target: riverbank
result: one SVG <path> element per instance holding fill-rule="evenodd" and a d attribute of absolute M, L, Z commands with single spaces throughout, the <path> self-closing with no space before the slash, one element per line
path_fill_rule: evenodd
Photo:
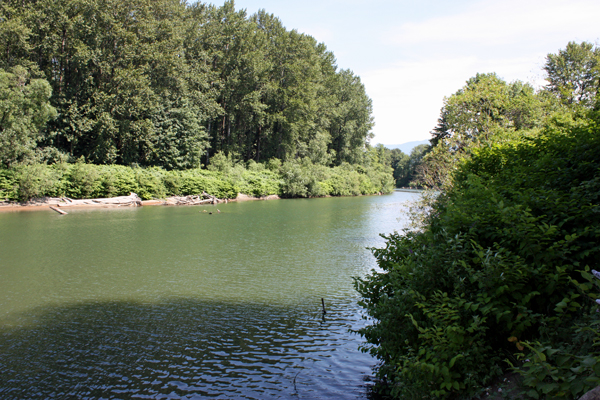
<path fill-rule="evenodd" d="M 234 199 L 216 199 L 213 205 L 212 198 L 205 202 L 196 202 L 190 201 L 192 198 L 201 196 L 174 196 L 162 199 L 141 200 L 134 192 L 129 196 L 125 196 L 109 199 L 87 199 L 73 200 L 65 198 L 46 197 L 33 199 L 26 202 L 14 202 L 8 201 L 0 202 L 0 212 L 15 212 L 26 211 L 49 210 L 51 206 L 61 209 L 104 208 L 140 207 L 141 206 L 181 206 L 204 205 L 202 206 L 215 205 L 221 203 L 251 201 L 268 200 L 275 200 L 282 199 L 277 195 L 270 195 L 257 197 L 239 193 Z M 119 201 L 114 199 L 129 199 L 129 201 Z M 107 202 L 104 200 L 115 200 L 112 202 Z"/>
<path fill-rule="evenodd" d="M 96 165 L 81 163 L 44 165 L 46 164 L 23 165 L 10 169 L 0 169 L 0 199 L 10 202 L 27 202 L 31 199 L 48 197 L 80 199 L 110 198 L 116 196 L 125 196 L 132 192 L 137 194 L 142 200 L 165 199 L 174 196 L 194 196 L 205 192 L 222 199 L 234 199 L 240 193 L 259 198 L 274 195 L 287 198 L 304 197 L 346 196 L 387 193 L 393 190 L 393 178 L 390 168 L 374 163 L 369 168 L 347 164 L 335 167 L 313 164 L 308 161 L 297 162 L 273 163 L 266 165 L 253 163 L 247 166 L 238 164 L 217 170 L 196 169 L 181 171 L 169 171 L 159 168 L 143 168 L 114 165 Z"/>

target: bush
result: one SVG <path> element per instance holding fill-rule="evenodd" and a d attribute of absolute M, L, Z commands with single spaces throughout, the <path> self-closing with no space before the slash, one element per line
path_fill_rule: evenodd
<path fill-rule="evenodd" d="M 584 123 L 555 121 L 537 138 L 525 138 L 476 150 L 468 161 L 462 162 L 453 178 L 454 185 L 434 202 L 426 224 L 421 231 L 389 235 L 385 248 L 373 250 L 381 270 L 355 282 L 363 305 L 376 323 L 359 331 L 369 344 L 364 347 L 383 362 L 377 375 L 388 384 L 386 391 L 398 398 L 446 398 L 472 395 L 508 366 L 506 359 L 521 373 L 532 397 L 573 397 L 598 383 L 594 367 L 600 360 L 597 337 L 582 329 L 597 321 L 596 305 L 586 270 L 598 267 L 600 256 L 600 130 L 593 120 Z"/>
<path fill-rule="evenodd" d="M 139 191 L 137 179 L 133 168 L 122 166 L 118 166 L 105 166 L 103 176 L 103 191 L 105 197 L 124 196 L 128 195 L 132 192 L 137 194 Z"/>
<path fill-rule="evenodd" d="M 181 195 L 197 195 L 206 192 L 219 198 L 235 198 L 238 192 L 237 188 L 231 180 L 223 177 L 218 173 L 213 171 L 195 170 L 189 170 L 181 173 L 180 192 Z"/>
<path fill-rule="evenodd" d="M 10 170 L 0 169 L 0 201 L 7 200 L 15 201 L 19 199 L 18 180 L 16 176 L 15 170 Z"/>
<path fill-rule="evenodd" d="M 104 193 L 103 182 L 103 177 L 101 173 L 101 169 L 96 166 L 82 162 L 77 162 L 77 163 L 69 166 L 64 176 L 65 182 L 64 188 L 66 196 L 77 199 L 86 198 L 94 198 L 103 197 Z"/>
<path fill-rule="evenodd" d="M 295 162 L 287 161 L 281 165 L 281 173 L 283 181 L 282 190 L 282 195 L 285 197 L 308 197 L 308 191 L 307 186 L 309 178 L 306 173 L 299 164 Z"/>
<path fill-rule="evenodd" d="M 138 189 L 137 193 L 143 200 L 152 199 L 166 198 L 167 191 L 164 182 L 164 177 L 167 172 L 158 167 L 146 168 L 148 169 L 135 168 L 134 171 Z"/>
<path fill-rule="evenodd" d="M 46 196 L 53 196 L 60 195 L 62 191 L 61 178 L 61 171 L 51 168 L 43 164 L 34 164 L 30 165 L 23 165 L 18 167 L 14 170 L 18 184 L 18 200 L 25 201 L 35 198 Z"/>
<path fill-rule="evenodd" d="M 391 171 L 386 171 L 380 167 L 359 168 L 348 165 L 332 168 L 313 163 L 308 159 L 283 163 L 274 159 L 268 162 L 267 166 L 251 161 L 246 165 L 232 162 L 231 158 L 219 153 L 213 157 L 209 170 L 194 169 L 179 171 L 167 171 L 158 167 L 143 168 L 114 165 L 98 165 L 86 164 L 82 160 L 72 164 L 61 163 L 52 165 L 36 164 L 0 171 L 0 195 L 10 200 L 25 200 L 38 196 L 67 196 L 73 198 L 90 198 L 122 196 L 134 192 L 143 199 L 162 198 L 173 195 L 196 195 L 206 192 L 220 198 L 234 198 L 240 193 L 256 196 L 280 195 L 286 197 L 317 197 L 331 195 L 348 195 L 373 194 L 383 190 L 392 190 L 391 185 L 385 186 L 387 181 L 392 181 Z"/>

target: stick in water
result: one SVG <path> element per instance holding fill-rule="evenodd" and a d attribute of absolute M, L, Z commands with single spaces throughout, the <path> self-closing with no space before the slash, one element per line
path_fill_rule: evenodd
<path fill-rule="evenodd" d="M 322 301 L 323 314 L 326 314 L 325 303 L 324 305 L 324 300 L 323 298 L 321 299 Z"/>

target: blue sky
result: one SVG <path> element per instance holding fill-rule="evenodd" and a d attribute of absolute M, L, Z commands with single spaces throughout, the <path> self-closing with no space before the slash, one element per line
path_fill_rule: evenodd
<path fill-rule="evenodd" d="M 373 102 L 375 122 L 373 143 L 396 144 L 430 138 L 430 132 L 436 124 L 445 96 L 449 96 L 463 86 L 466 80 L 478 73 L 495 72 L 506 81 L 523 80 L 538 86 L 545 84 L 542 69 L 547 53 L 555 53 L 570 41 L 600 43 L 600 31 L 598 21 L 600 14 L 600 0 L 504 0 L 500 1 L 472 0 L 423 0 L 419 1 L 387 0 L 235 0 L 236 9 L 246 9 L 250 15 L 262 8 L 278 17 L 286 28 L 309 34 L 325 44 L 335 54 L 339 68 L 350 69 L 361 78 Z M 217 5 L 222 5 L 224 1 L 212 1 Z"/>

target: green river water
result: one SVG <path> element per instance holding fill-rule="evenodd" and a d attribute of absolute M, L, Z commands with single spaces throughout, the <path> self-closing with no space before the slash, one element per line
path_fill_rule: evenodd
<path fill-rule="evenodd" d="M 214 206 L 71 210 L 65 217 L 49 210 L 0 213 L 0 399 L 141 399 L 264 398 L 367 399 L 371 369 L 377 361 L 357 349 L 363 339 L 350 331 L 365 325 L 351 279 L 377 267 L 368 247 L 382 247 L 385 241 L 378 235 L 402 229 L 405 219 L 403 202 L 415 197 L 413 193 L 399 192 L 383 196 L 243 202 Z M 321 297 L 328 313 L 322 314 Z"/>

